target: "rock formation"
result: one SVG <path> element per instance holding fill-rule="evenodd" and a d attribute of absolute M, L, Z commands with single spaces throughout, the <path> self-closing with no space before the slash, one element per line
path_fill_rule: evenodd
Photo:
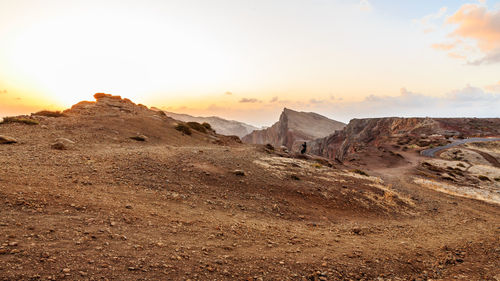
<path fill-rule="evenodd" d="M 451 137 L 458 138 L 480 136 L 496 136 L 500 135 L 500 119 L 462 118 L 403 118 L 390 117 L 384 118 L 353 119 L 349 123 L 342 131 L 338 131 L 326 137 L 314 140 L 309 143 L 311 153 L 333 159 L 344 161 L 350 156 L 362 152 L 368 153 L 372 150 L 377 151 L 384 147 L 402 148 L 403 150 L 409 147 L 423 147 L 441 144 Z"/>
<path fill-rule="evenodd" d="M 316 113 L 304 112 L 299 112 L 285 108 L 282 113 L 278 122 L 269 128 L 261 130 L 256 130 L 242 138 L 242 142 L 257 144 L 265 144 L 269 143 L 276 147 L 285 146 L 289 149 L 296 151 L 298 150 L 302 142 L 324 137 L 332 133 L 345 127 L 344 123 L 332 120 Z"/>

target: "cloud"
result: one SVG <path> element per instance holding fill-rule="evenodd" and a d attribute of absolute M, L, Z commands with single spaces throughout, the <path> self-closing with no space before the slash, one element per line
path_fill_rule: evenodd
<path fill-rule="evenodd" d="M 390 116 L 415 117 L 500 117 L 500 94 L 490 90 L 486 91 L 480 88 L 467 85 L 464 88 L 451 91 L 440 96 L 433 96 L 415 92 L 404 88 L 401 89 L 399 95 L 393 96 L 368 95 L 364 99 L 359 101 L 345 102 L 344 101 L 309 104 L 308 110 L 314 111 L 333 119 L 345 122 L 353 118 L 385 117 Z M 500 81 L 498 87 L 500 90 Z"/>
<path fill-rule="evenodd" d="M 328 102 L 324 100 L 320 100 L 313 98 L 309 100 L 309 103 L 312 104 L 322 104 Z"/>
<path fill-rule="evenodd" d="M 461 40 L 457 40 L 457 41 L 450 43 L 440 43 L 432 44 L 432 46 L 431 47 L 437 50 L 449 51 L 456 48 L 462 41 Z"/>
<path fill-rule="evenodd" d="M 6 90 L 0 90 L 0 94 L 6 94 L 9 92 Z"/>
<path fill-rule="evenodd" d="M 450 52 L 449 51 L 448 56 L 455 59 L 466 59 L 466 56 L 455 52 Z"/>
<path fill-rule="evenodd" d="M 227 91 L 226 90 L 225 95 L 233 95 L 233 93 L 229 91 Z"/>
<path fill-rule="evenodd" d="M 270 103 L 278 102 L 278 96 L 276 96 L 274 97 L 270 100 Z"/>
<path fill-rule="evenodd" d="M 448 18 L 446 22 L 449 24 L 457 25 L 457 28 L 449 35 L 461 38 L 467 38 L 476 40 L 479 48 L 483 51 L 490 51 L 500 47 L 500 11 L 490 11 L 484 6 L 476 4 L 464 4 L 457 12 Z"/>
<path fill-rule="evenodd" d="M 464 4 L 453 14 L 446 19 L 445 25 L 455 27 L 448 35 L 449 38 L 455 38 L 456 40 L 450 43 L 440 43 L 432 45 L 433 48 L 438 50 L 447 51 L 449 56 L 455 58 L 466 59 L 470 60 L 469 65 L 476 65 L 500 63 L 500 9 L 488 10 L 487 6 L 483 5 L 485 2 L 480 2 L 480 4 Z M 477 58 L 478 53 L 481 58 Z"/>
<path fill-rule="evenodd" d="M 500 47 L 499 49 L 489 52 L 482 58 L 472 61 L 467 64 L 471 65 L 477 65 L 490 64 L 499 63 L 500 61 Z"/>
<path fill-rule="evenodd" d="M 438 27 L 437 21 L 442 18 L 443 18 L 446 13 L 448 9 L 447 7 L 441 7 L 436 13 L 430 14 L 423 17 L 422 18 L 413 20 L 413 22 L 421 27 L 425 34 L 433 31 Z"/>
<path fill-rule="evenodd" d="M 367 0 L 360 0 L 359 4 L 357 6 L 358 9 L 362 11 L 370 11 L 372 10 L 372 6 L 370 2 Z"/>
<path fill-rule="evenodd" d="M 495 103 L 500 102 L 500 95 L 498 94 L 488 93 L 483 90 L 479 88 L 470 86 L 469 85 L 462 89 L 452 91 L 447 94 L 447 99 L 452 102 L 457 103 L 464 103 L 468 105 L 472 105 L 478 103 Z"/>
<path fill-rule="evenodd" d="M 493 92 L 498 93 L 500 93 L 500 80 L 498 83 L 491 85 L 489 85 L 485 86 L 485 90 L 486 89 Z"/>
<path fill-rule="evenodd" d="M 260 103 L 261 101 L 257 99 L 253 98 L 243 98 L 238 102 L 243 103 Z"/>

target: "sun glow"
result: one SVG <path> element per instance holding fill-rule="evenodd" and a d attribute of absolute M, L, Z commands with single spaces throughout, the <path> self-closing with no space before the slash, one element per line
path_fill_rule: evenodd
<path fill-rule="evenodd" d="M 182 32 L 173 28 L 164 20 L 162 26 L 142 18 L 138 23 L 130 19 L 135 15 L 124 13 L 115 13 L 103 15 L 96 14 L 93 20 L 81 17 L 62 17 L 33 26 L 19 34 L 9 46 L 8 62 L 17 72 L 22 74 L 26 81 L 31 81 L 31 87 L 48 94 L 48 99 L 55 100 L 63 106 L 69 106 L 81 100 L 89 100 L 94 92 L 105 92 L 120 95 L 145 104 L 153 93 L 174 92 L 183 86 L 191 84 L 201 87 L 220 81 L 220 77 L 231 77 L 227 72 L 228 67 L 222 49 L 211 43 L 212 39 L 204 38 L 202 32 L 197 36 L 187 36 Z"/>

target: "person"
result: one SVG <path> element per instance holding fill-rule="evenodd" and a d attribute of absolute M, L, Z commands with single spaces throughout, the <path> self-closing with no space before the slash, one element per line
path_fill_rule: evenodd
<path fill-rule="evenodd" d="M 301 154 L 305 154 L 305 153 L 307 149 L 307 145 L 305 141 L 302 145 Z"/>

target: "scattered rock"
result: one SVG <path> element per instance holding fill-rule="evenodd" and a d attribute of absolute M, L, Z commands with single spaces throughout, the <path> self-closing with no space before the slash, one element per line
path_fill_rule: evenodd
<path fill-rule="evenodd" d="M 0 135 L 0 144 L 10 144 L 17 143 L 17 140 L 11 137 Z"/>
<path fill-rule="evenodd" d="M 65 138 L 58 138 L 51 146 L 52 149 L 61 150 L 65 150 L 70 149 L 75 142 Z"/>
<path fill-rule="evenodd" d="M 129 138 L 137 141 L 143 141 L 141 142 L 147 141 L 148 137 L 144 135 L 135 135 L 137 136 L 133 136 Z"/>
<path fill-rule="evenodd" d="M 234 170 L 233 173 L 238 176 L 245 176 L 245 172 L 241 170 Z"/>

